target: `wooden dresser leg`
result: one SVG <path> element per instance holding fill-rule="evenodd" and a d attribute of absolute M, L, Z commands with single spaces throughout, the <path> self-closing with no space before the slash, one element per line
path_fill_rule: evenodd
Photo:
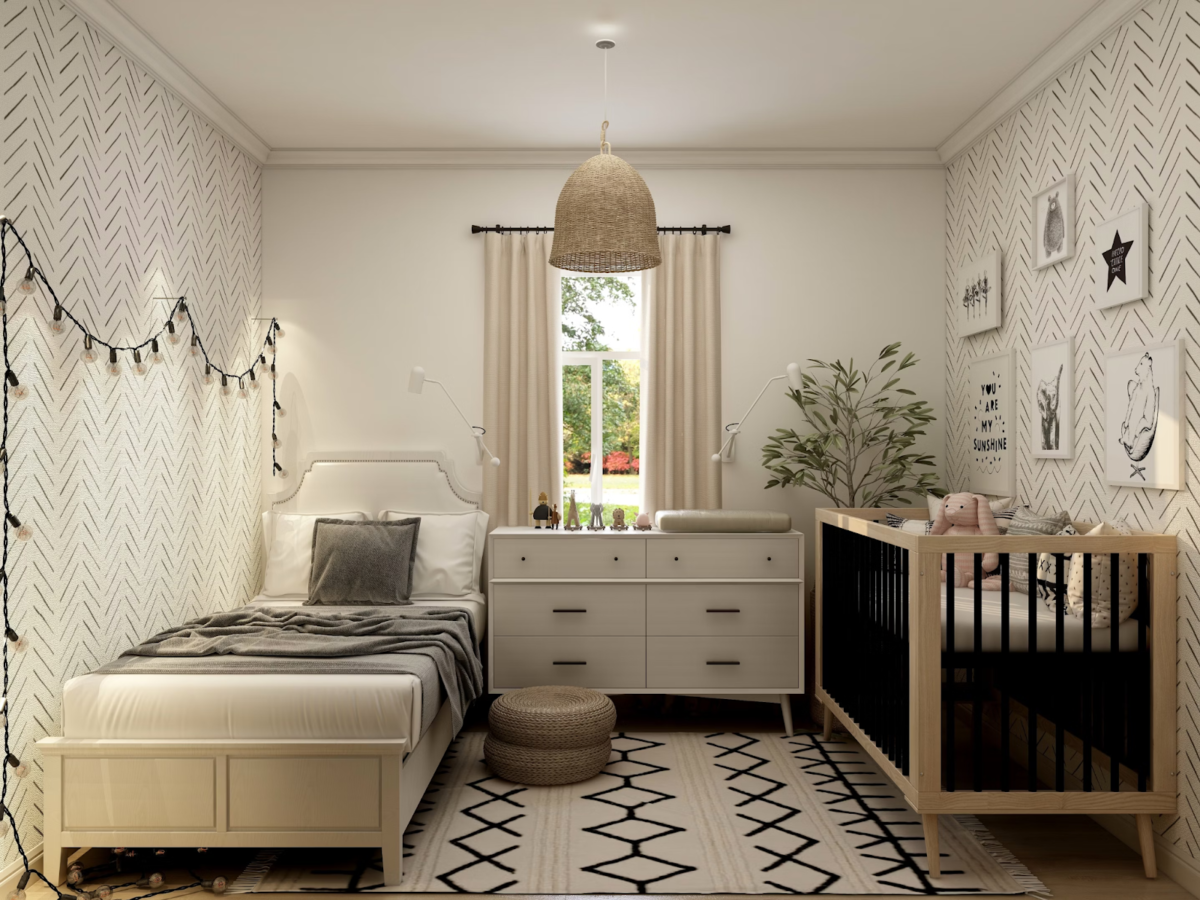
<path fill-rule="evenodd" d="M 785 736 L 791 738 L 794 734 L 793 721 L 791 703 L 791 695 L 785 694 L 779 694 L 779 701 L 783 717 Z"/>
<path fill-rule="evenodd" d="M 827 741 L 831 740 L 833 731 L 834 717 L 830 708 L 826 705 L 823 710 L 823 739 Z"/>
<path fill-rule="evenodd" d="M 927 856 L 928 870 L 930 878 L 939 878 L 941 874 L 940 869 L 940 855 L 938 831 L 938 814 L 922 814 L 922 820 Z"/>
<path fill-rule="evenodd" d="M 1154 841 L 1154 836 L 1150 814 L 1136 814 L 1136 821 L 1143 864 L 1146 877 L 1150 879 L 1156 879 L 1157 871 Z"/>

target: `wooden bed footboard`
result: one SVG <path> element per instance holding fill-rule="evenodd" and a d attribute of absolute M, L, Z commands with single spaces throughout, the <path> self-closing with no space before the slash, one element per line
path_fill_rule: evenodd
<path fill-rule="evenodd" d="M 879 523 L 891 511 L 908 518 L 928 518 L 923 510 L 817 510 L 816 697 L 824 704 L 826 739 L 835 719 L 865 748 L 923 818 L 930 847 L 930 874 L 937 876 L 936 816 L 943 813 L 1127 813 L 1137 815 L 1147 876 L 1155 876 L 1150 815 L 1176 812 L 1176 538 L 1168 535 L 935 537 L 904 532 Z M 1107 556 L 1114 572 L 1136 556 L 1137 609 L 1122 629 L 1091 626 L 1093 560 Z M 978 577 L 984 553 L 1000 554 L 1001 591 L 959 590 L 957 629 L 954 588 L 941 581 L 943 557 L 973 555 Z M 1039 595 L 1036 580 L 1022 592 L 1010 588 L 1009 567 L 1014 556 L 1027 557 L 1031 574 L 1037 570 L 1037 554 L 1052 554 L 1054 576 Z M 1073 620 L 1065 605 L 1070 554 L 1083 553 L 1083 619 Z M 1112 577 L 1111 605 L 1118 607 L 1118 579 Z"/>

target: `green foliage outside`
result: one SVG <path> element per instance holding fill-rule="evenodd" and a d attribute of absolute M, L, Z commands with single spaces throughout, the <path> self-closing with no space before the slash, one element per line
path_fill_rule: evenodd
<path fill-rule="evenodd" d="M 612 349 L 605 341 L 604 327 L 595 314 L 596 307 L 606 304 L 627 304 L 632 308 L 637 304 L 633 289 L 623 278 L 604 276 L 600 277 L 572 277 L 562 279 L 562 326 L 564 351 L 606 351 Z M 640 435 L 639 362 L 630 360 L 603 362 L 604 400 L 604 456 L 621 450 L 632 459 L 638 459 Z M 591 433 L 591 367 L 567 365 L 563 370 L 564 462 L 567 472 L 587 472 L 590 468 Z"/>

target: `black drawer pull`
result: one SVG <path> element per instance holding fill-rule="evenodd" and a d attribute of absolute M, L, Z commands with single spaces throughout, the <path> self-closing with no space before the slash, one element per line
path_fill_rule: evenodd
<path fill-rule="evenodd" d="M 560 609 L 553 609 L 552 612 L 555 613 L 586 613 L 588 609 L 584 608 L 562 608 Z"/>
<path fill-rule="evenodd" d="M 526 559 L 526 557 L 522 556 L 521 559 L 521 561 L 525 561 Z"/>
<path fill-rule="evenodd" d="M 710 666 L 735 666 L 740 665 L 740 661 L 708 661 L 706 664 Z"/>
<path fill-rule="evenodd" d="M 714 609 L 706 609 L 706 613 L 740 613 L 740 609 L 732 608 L 718 608 Z"/>
<path fill-rule="evenodd" d="M 769 556 L 767 557 L 767 561 L 771 561 L 773 557 Z"/>
<path fill-rule="evenodd" d="M 562 666 L 566 665 L 577 666 L 583 666 L 587 665 L 587 661 L 554 661 L 552 664 L 556 666 Z"/>
<path fill-rule="evenodd" d="M 677 556 L 675 556 L 674 559 L 674 561 L 679 561 L 679 557 Z"/>
<path fill-rule="evenodd" d="M 618 561 L 619 559 L 619 557 L 615 556 L 613 557 L 614 561 Z"/>

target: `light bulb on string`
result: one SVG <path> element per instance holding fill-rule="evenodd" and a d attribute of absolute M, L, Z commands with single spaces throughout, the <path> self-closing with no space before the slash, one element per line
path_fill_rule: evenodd
<path fill-rule="evenodd" d="M 239 377 L 238 380 L 238 384 L 237 395 L 239 400 L 247 400 L 249 395 L 247 387 L 245 385 L 244 379 Z"/>
<path fill-rule="evenodd" d="M 164 358 L 160 350 L 157 338 L 151 340 L 151 350 L 149 356 L 149 362 L 152 364 L 161 364 L 164 362 Z"/>
<path fill-rule="evenodd" d="M 109 348 L 109 354 L 108 361 L 106 365 L 106 370 L 109 375 L 113 377 L 119 377 L 123 370 L 117 356 L 117 351 L 113 348 Z"/>
<path fill-rule="evenodd" d="M 276 364 L 272 362 L 269 367 L 268 374 L 271 380 L 277 380 Z"/>
<path fill-rule="evenodd" d="M 179 343 L 181 336 L 176 330 L 174 322 L 168 320 L 167 325 L 167 340 L 170 344 L 175 345 Z"/>
<path fill-rule="evenodd" d="M 211 880 L 201 880 L 201 887 L 216 894 L 222 894 L 226 891 L 227 885 L 226 878 L 219 876 Z"/>
<path fill-rule="evenodd" d="M 28 885 L 31 875 L 30 870 L 26 869 L 22 874 L 16 886 L 8 895 L 8 900 L 26 900 L 26 893 L 25 889 Z"/>
<path fill-rule="evenodd" d="M 33 530 L 28 524 L 24 524 L 12 513 L 8 511 L 5 515 L 7 524 L 16 531 L 16 538 L 21 541 L 25 542 L 30 540 L 33 535 Z"/>
<path fill-rule="evenodd" d="M 162 873 L 154 872 L 139 879 L 136 883 L 136 887 L 156 889 L 160 887 L 163 883 L 164 879 Z"/>
<path fill-rule="evenodd" d="M 113 893 L 112 887 L 108 885 L 100 885 L 94 893 L 98 900 L 111 900 Z"/>
<path fill-rule="evenodd" d="M 70 868 L 67 875 L 67 884 L 72 886 L 77 885 L 82 883 L 84 879 L 84 875 L 82 867 L 77 863 L 73 863 Z"/>
<path fill-rule="evenodd" d="M 37 289 L 36 276 L 37 278 L 37 271 L 31 264 L 27 269 L 24 277 L 18 283 L 17 287 L 18 291 L 27 295 L 31 295 L 35 293 Z"/>
<path fill-rule="evenodd" d="M 249 386 L 251 390 L 258 391 L 260 388 L 260 381 L 256 378 L 253 366 L 249 371 Z"/>
<path fill-rule="evenodd" d="M 280 449 L 282 445 L 282 441 L 278 438 L 277 434 L 273 433 L 272 436 L 272 445 L 274 449 Z"/>
<path fill-rule="evenodd" d="M 94 363 L 98 360 L 99 355 L 93 345 L 91 334 L 85 334 L 83 345 L 84 348 L 80 355 L 80 359 L 84 362 L 89 364 Z"/>
<path fill-rule="evenodd" d="M 12 627 L 9 626 L 5 628 L 5 637 L 9 644 L 10 649 L 15 653 L 22 653 L 28 648 L 28 641 L 22 636 L 18 635 Z"/>
<path fill-rule="evenodd" d="M 190 341 L 190 355 L 196 357 L 201 355 L 201 346 L 199 340 L 198 335 L 193 332 Z"/>
<path fill-rule="evenodd" d="M 276 322 L 273 329 L 274 333 L 274 337 L 276 341 L 281 338 L 285 336 L 285 333 L 281 326 Z"/>
<path fill-rule="evenodd" d="M 133 356 L 133 371 L 139 376 L 145 376 L 151 367 L 142 359 L 139 349 L 135 349 L 132 354 Z"/>
<path fill-rule="evenodd" d="M 229 396 L 232 391 L 231 387 L 228 383 L 228 379 L 226 375 L 222 374 L 221 379 L 221 386 L 220 391 L 222 396 Z"/>
<path fill-rule="evenodd" d="M 276 461 L 273 465 L 273 473 L 279 477 L 286 479 L 288 476 L 288 471 Z"/>
<path fill-rule="evenodd" d="M 61 305 L 56 302 L 50 326 L 50 331 L 54 334 L 61 334 L 65 331 L 66 323 Z"/>
<path fill-rule="evenodd" d="M 0 445 L 0 474 L 1 474 L 7 471 L 8 458 L 6 448 Z"/>
<path fill-rule="evenodd" d="M 6 762 L 13 770 L 13 774 L 18 778 L 25 778 L 29 773 L 29 768 L 27 764 L 23 762 L 17 757 L 13 753 L 9 752 L 6 758 Z"/>
<path fill-rule="evenodd" d="M 275 415 L 281 418 L 286 416 L 286 409 L 281 406 L 277 399 L 274 403 Z"/>
<path fill-rule="evenodd" d="M 181 299 L 177 305 L 175 317 L 178 322 L 185 323 L 189 317 L 187 304 L 185 300 Z"/>
<path fill-rule="evenodd" d="M 207 385 L 212 385 L 216 381 L 210 365 L 206 362 L 203 379 L 203 383 Z"/>
<path fill-rule="evenodd" d="M 5 377 L 7 395 L 14 400 L 24 400 L 28 395 L 28 388 L 20 383 L 15 373 L 11 369 L 7 369 Z"/>

